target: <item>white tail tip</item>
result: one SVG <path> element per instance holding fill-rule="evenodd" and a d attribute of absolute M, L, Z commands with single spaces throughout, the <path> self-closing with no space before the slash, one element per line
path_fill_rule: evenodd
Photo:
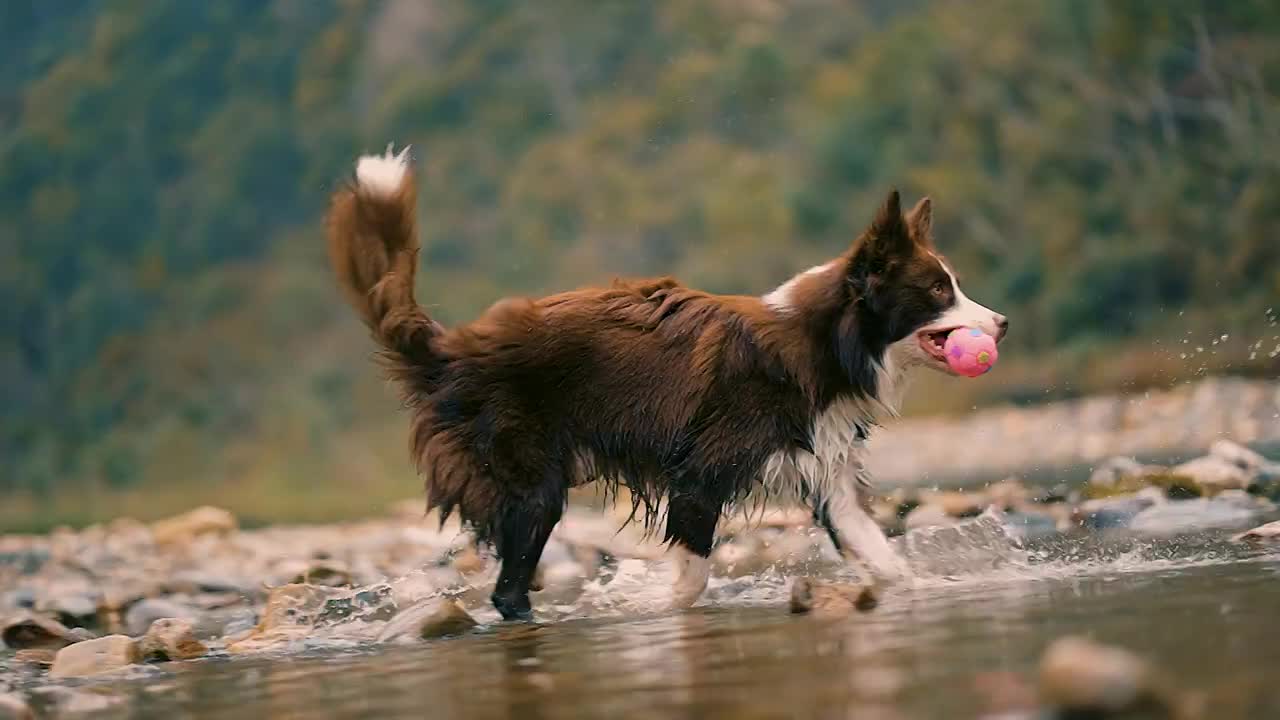
<path fill-rule="evenodd" d="M 359 158 L 356 165 L 356 179 L 361 189 L 372 194 L 387 196 L 395 194 L 400 188 L 404 180 L 409 164 L 409 149 L 408 145 L 397 154 L 393 152 L 393 144 L 389 144 L 384 155 L 367 155 Z"/>

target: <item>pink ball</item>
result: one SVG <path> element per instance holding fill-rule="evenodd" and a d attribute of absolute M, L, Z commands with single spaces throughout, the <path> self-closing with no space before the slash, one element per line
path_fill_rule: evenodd
<path fill-rule="evenodd" d="M 968 377 L 976 377 L 990 371 L 998 357 L 997 345 L 993 337 L 976 328 L 958 328 L 949 333 L 944 344 L 944 352 L 949 367 L 957 374 Z"/>

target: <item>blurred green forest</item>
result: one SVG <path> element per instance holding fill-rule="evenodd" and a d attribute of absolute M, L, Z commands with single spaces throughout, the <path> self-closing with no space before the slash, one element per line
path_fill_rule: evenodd
<path fill-rule="evenodd" d="M 1208 372 L 1277 374 L 1266 312 L 1280 299 L 1280 9 L 1271 1 L 656 0 L 652 2 L 453 0 L 218 0 L 162 3 L 143 0 L 14 0 L 0 4 L 0 493 L 0 529 L 126 513 L 143 516 L 213 500 L 258 519 L 331 519 L 370 511 L 417 488 L 405 449 L 404 420 L 368 358 L 373 348 L 332 285 L 323 252 L 321 218 L 328 195 L 361 152 L 412 143 L 419 171 L 424 251 L 419 295 L 446 322 L 464 321 L 502 295 L 563 289 L 623 274 L 670 274 L 709 290 L 759 293 L 845 247 L 890 185 L 935 198 L 937 235 L 972 295 L 1013 318 L 1002 371 L 970 383 L 929 379 L 913 397 L 913 411 L 932 412 L 1173 383 Z"/>

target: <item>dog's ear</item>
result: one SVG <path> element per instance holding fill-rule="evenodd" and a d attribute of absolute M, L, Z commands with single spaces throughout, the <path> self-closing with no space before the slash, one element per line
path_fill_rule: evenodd
<path fill-rule="evenodd" d="M 867 297 L 872 294 L 878 281 L 890 267 L 895 259 L 910 256 L 914 251 L 914 244 L 900 206 L 900 195 L 894 188 L 889 193 L 869 226 L 855 243 L 850 260 L 848 274 L 850 283 L 860 296 Z"/>
<path fill-rule="evenodd" d="M 931 246 L 933 241 L 932 228 L 932 205 L 930 197 L 926 196 L 919 200 L 912 210 L 907 213 L 906 222 L 912 236 L 916 241 L 927 246 Z"/>

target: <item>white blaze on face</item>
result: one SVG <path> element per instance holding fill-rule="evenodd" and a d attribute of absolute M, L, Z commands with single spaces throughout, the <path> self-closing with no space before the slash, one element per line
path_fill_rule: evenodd
<path fill-rule="evenodd" d="M 994 337 L 998 336 L 997 315 L 994 311 L 972 300 L 963 293 L 953 272 L 948 266 L 934 255 L 950 279 L 955 299 L 954 305 L 932 324 L 936 327 L 975 327 Z"/>

